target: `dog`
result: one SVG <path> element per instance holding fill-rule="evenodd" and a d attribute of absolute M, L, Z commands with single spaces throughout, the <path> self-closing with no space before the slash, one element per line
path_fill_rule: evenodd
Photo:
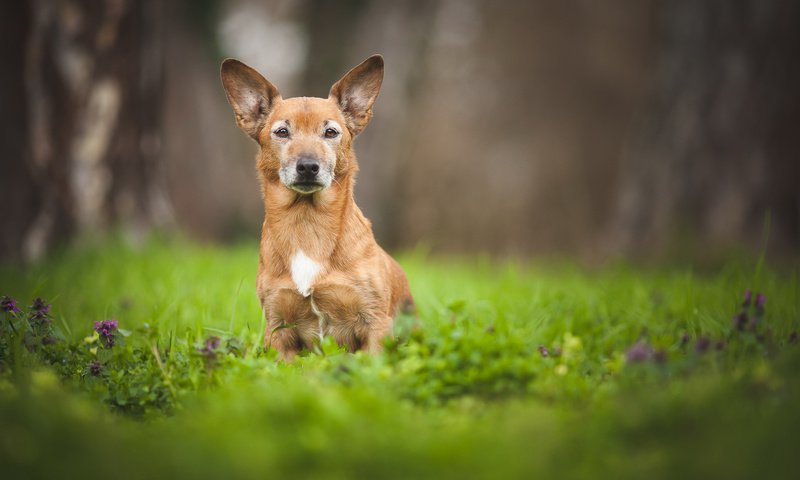
<path fill-rule="evenodd" d="M 394 318 L 401 311 L 413 312 L 414 304 L 405 273 L 396 261 L 377 244 L 370 224 L 355 203 L 353 193 L 358 166 L 352 142 L 367 126 L 383 80 L 384 64 L 382 56 L 374 55 L 352 69 L 331 87 L 328 98 L 300 97 L 283 99 L 275 86 L 254 69 L 235 59 L 224 60 L 221 69 L 222 84 L 239 127 L 260 145 L 257 166 L 265 209 L 265 218 L 262 228 L 256 288 L 266 322 L 265 349 L 276 348 L 280 359 L 290 360 L 303 349 L 311 349 L 327 335 L 351 352 L 362 350 L 374 353 L 381 351 L 383 338 L 392 335 Z"/>

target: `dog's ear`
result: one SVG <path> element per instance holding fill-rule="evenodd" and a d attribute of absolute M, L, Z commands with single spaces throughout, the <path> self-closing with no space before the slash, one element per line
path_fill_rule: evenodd
<path fill-rule="evenodd" d="M 379 93 L 383 78 L 384 68 L 384 63 L 382 55 L 373 55 L 351 70 L 332 86 L 329 96 L 337 102 L 346 119 L 348 128 L 354 137 L 364 129 L 372 116 L 372 107 Z"/>
<path fill-rule="evenodd" d="M 276 100 L 280 99 L 280 95 L 276 87 L 268 81 L 254 69 L 235 59 L 227 59 L 222 63 L 221 72 L 221 79 L 228 100 L 234 111 L 236 121 L 240 128 L 257 141 L 259 132 L 263 129 L 268 115 Z"/>

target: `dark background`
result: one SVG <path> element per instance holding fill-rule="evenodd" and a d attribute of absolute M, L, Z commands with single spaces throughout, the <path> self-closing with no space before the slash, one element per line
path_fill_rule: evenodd
<path fill-rule="evenodd" d="M 385 55 L 386 77 L 373 121 L 356 143 L 361 167 L 356 200 L 373 223 L 379 241 L 393 250 L 423 244 L 438 252 L 481 252 L 521 256 L 566 255 L 593 262 L 619 257 L 709 259 L 736 250 L 762 251 L 767 231 L 769 253 L 777 257 L 795 257 L 800 243 L 800 55 L 800 2 L 776 0 L 552 0 L 495 2 L 470 0 L 408 1 L 290 1 L 216 0 L 165 2 L 153 0 L 3 2 L 0 12 L 2 109 L 0 113 L 0 258 L 22 260 L 40 257 L 55 247 L 95 233 L 119 229 L 134 241 L 154 230 L 175 230 L 201 240 L 224 241 L 258 237 L 263 213 L 254 167 L 255 144 L 236 128 L 217 76 L 220 60 L 231 55 L 257 68 L 287 96 L 325 96 L 334 80 L 373 52 Z"/>

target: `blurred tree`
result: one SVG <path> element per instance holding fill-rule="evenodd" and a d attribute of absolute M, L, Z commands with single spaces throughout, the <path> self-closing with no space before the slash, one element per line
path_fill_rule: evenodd
<path fill-rule="evenodd" d="M 126 226 L 128 232 L 138 233 L 150 226 L 169 224 L 171 216 L 158 160 L 160 145 L 160 108 L 162 81 L 162 6 L 159 0 L 54 1 L 37 0 L 29 2 L 7 2 L 9 14 L 2 17 L 5 45 L 12 45 L 11 66 L 6 93 L 12 101 L 2 112 L 4 161 L 14 173 L 14 177 L 4 176 L 2 196 L 3 216 L 14 220 L 12 226 L 4 222 L 0 256 L 33 258 L 41 255 L 54 242 L 82 231 L 102 229 L 118 223 Z"/>
<path fill-rule="evenodd" d="M 0 97 L 2 101 L 0 111 L 2 125 L 0 131 L 0 219 L 0 258 L 7 257 L 19 251 L 22 244 L 26 229 L 30 223 L 30 209 L 38 208 L 38 199 L 33 190 L 33 178 L 22 159 L 27 156 L 28 116 L 25 99 L 25 50 L 20 46 L 28 34 L 30 22 L 27 5 L 23 2 L 3 2 L 0 8 L 0 56 L 3 60 L 3 72 L 0 76 Z"/>
<path fill-rule="evenodd" d="M 640 250 L 651 252 L 675 240 L 674 233 L 691 232 L 693 246 L 704 245 L 710 248 L 745 240 L 757 245 L 767 213 L 771 219 L 770 244 L 778 250 L 796 251 L 800 237 L 800 163 L 797 158 L 800 146 L 800 64 L 797 60 L 797 48 L 800 43 L 800 2 L 750 0 L 718 1 L 672 0 L 661 2 L 657 18 L 659 36 L 657 64 L 650 99 L 627 151 L 617 229 L 622 251 Z"/>
<path fill-rule="evenodd" d="M 263 72 L 287 94 L 326 95 L 332 82 L 371 53 L 384 53 L 387 63 L 386 77 L 369 131 L 357 139 L 361 173 L 355 194 L 384 246 L 409 247 L 421 241 L 446 251 L 520 253 L 562 252 L 601 259 L 607 251 L 656 253 L 680 232 L 706 248 L 758 239 L 766 212 L 772 212 L 772 241 L 796 250 L 800 236 L 799 176 L 800 64 L 792 57 L 800 39 L 800 4 L 778 0 L 620 0 L 602 3 L 571 0 L 490 2 L 485 0 L 332 1 L 188 0 L 167 3 L 159 0 L 30 0 L 0 6 L 0 52 L 4 61 L 0 139 L 0 257 L 37 257 L 60 239 L 118 224 L 135 233 L 175 222 L 192 235 L 217 239 L 257 235 L 262 206 L 251 163 L 255 145 L 236 129 L 219 85 L 217 55 L 232 55 L 254 64 L 267 59 Z M 232 31 L 235 42 L 222 41 Z"/>
<path fill-rule="evenodd" d="M 496 2 L 477 0 L 441 0 L 426 11 L 428 20 L 412 23 L 404 20 L 401 28 L 391 29 L 391 23 L 377 23 L 388 38 L 393 33 L 400 40 L 389 43 L 389 47 L 411 46 L 387 61 L 387 86 L 396 78 L 396 64 L 405 65 L 409 80 L 400 88 L 383 90 L 367 140 L 401 134 L 393 169 L 382 178 L 395 183 L 384 210 L 395 225 L 389 230 L 396 245 L 409 246 L 422 241 L 437 250 L 468 252 L 483 251 L 515 255 L 545 254 L 555 252 L 594 258 L 600 254 L 599 238 L 613 214 L 621 147 L 642 96 L 651 50 L 649 21 L 652 2 L 625 0 L 601 3 L 576 0 L 551 0 Z M 387 119 L 395 124 L 398 106 L 404 122 L 386 132 L 377 132 Z M 384 151 L 373 147 L 375 163 L 383 164 Z M 362 178 L 367 179 L 371 162 L 363 161 Z M 406 31 L 416 35 L 417 42 L 402 41 Z M 385 193 L 387 181 L 377 185 Z"/>
<path fill-rule="evenodd" d="M 355 37 L 360 36 L 359 20 L 372 0 L 320 0 L 304 3 L 301 15 L 309 41 L 309 56 L 314 60 L 308 63 L 303 76 L 301 88 L 305 95 L 326 97 L 332 83 L 342 75 L 342 66 L 351 62 L 347 52 Z"/>

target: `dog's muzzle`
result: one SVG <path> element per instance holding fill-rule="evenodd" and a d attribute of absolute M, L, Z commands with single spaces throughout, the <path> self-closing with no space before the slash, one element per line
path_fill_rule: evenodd
<path fill-rule="evenodd" d="M 329 174 L 321 168 L 321 164 L 319 160 L 313 157 L 302 157 L 296 162 L 294 171 L 289 182 L 285 182 L 288 187 L 300 193 L 307 194 L 313 193 L 327 187 L 330 183 Z"/>
<path fill-rule="evenodd" d="M 315 182 L 320 169 L 319 161 L 313 158 L 304 157 L 298 160 L 296 164 L 296 169 L 298 182 L 304 183 L 307 182 Z"/>

